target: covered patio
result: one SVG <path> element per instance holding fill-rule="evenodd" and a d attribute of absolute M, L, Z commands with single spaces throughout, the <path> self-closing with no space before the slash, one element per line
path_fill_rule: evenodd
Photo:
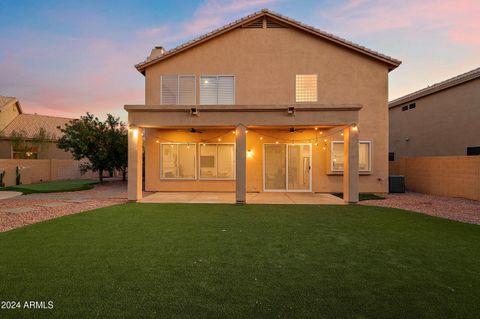
<path fill-rule="evenodd" d="M 358 202 L 359 182 L 359 152 L 358 115 L 361 105 L 334 105 L 307 104 L 299 106 L 266 105 L 250 106 L 204 106 L 194 107 L 184 106 L 136 105 L 124 106 L 129 114 L 129 163 L 128 200 L 140 202 L 184 202 L 245 203 L 320 204 L 339 204 L 342 200 L 326 194 L 340 189 L 312 189 L 311 159 L 312 143 L 301 149 L 294 139 L 290 144 L 269 139 L 268 133 L 263 136 L 258 134 L 264 129 L 289 130 L 323 128 L 327 131 L 335 131 L 343 143 L 343 170 L 341 174 L 332 174 L 324 179 L 340 181 L 345 203 L 354 203 Z M 161 138 L 169 131 L 176 131 L 184 137 L 187 129 L 197 133 L 198 129 L 208 131 L 217 128 L 226 129 L 235 148 L 233 178 L 228 181 L 208 181 L 197 178 L 197 167 L 192 173 L 190 180 L 180 180 L 166 176 L 158 178 L 161 173 L 158 169 L 158 151 L 162 146 Z M 268 186 L 265 180 L 270 173 L 261 168 L 267 160 L 265 156 L 266 148 L 259 152 L 258 157 L 251 159 L 251 150 L 246 146 L 253 141 L 246 136 L 249 130 L 257 134 L 257 151 L 270 142 L 269 155 L 281 151 L 294 152 L 299 159 L 299 152 L 311 153 L 303 164 L 308 170 L 305 175 L 308 184 L 303 188 L 290 188 L 286 185 L 286 191 Z M 159 192 L 143 198 L 143 145 L 144 139 L 148 150 L 155 150 L 155 155 L 148 157 L 147 152 L 145 171 L 148 176 L 145 191 Z M 206 145 L 201 141 L 183 140 L 186 148 L 194 152 L 190 145 L 200 149 Z M 253 177 L 258 185 L 263 177 L 263 187 L 252 188 Z M 155 132 L 155 136 L 141 136 L 144 129 L 150 132 Z M 254 161 L 257 166 L 255 173 L 250 170 Z M 169 146 L 176 150 L 175 142 L 169 142 Z M 270 166 L 270 171 L 276 171 L 278 167 Z M 250 165 L 246 162 L 250 154 Z M 216 185 L 214 189 L 209 189 L 211 185 Z M 317 171 L 323 169 L 317 165 Z M 279 185 L 279 181 L 274 181 L 275 185 Z M 275 160 L 268 165 L 274 165 Z"/>
<path fill-rule="evenodd" d="M 246 199 L 247 203 L 252 204 L 300 204 L 323 205 L 341 205 L 345 204 L 343 200 L 333 195 L 324 193 L 310 193 L 288 192 L 264 192 L 260 193 L 246 193 Z M 236 203 L 236 194 L 232 192 L 156 192 L 145 196 L 139 201 L 143 203 L 221 203 L 232 204 Z"/>

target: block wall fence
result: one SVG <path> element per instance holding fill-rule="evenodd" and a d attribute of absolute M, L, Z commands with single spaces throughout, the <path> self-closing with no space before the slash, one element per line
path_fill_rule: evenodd
<path fill-rule="evenodd" d="M 23 160 L 15 159 L 0 159 L 0 172 L 5 170 L 5 176 L 3 181 L 7 187 L 8 186 L 15 185 L 16 177 L 16 166 L 20 167 L 21 179 L 21 184 L 27 184 L 58 180 L 81 179 L 94 179 L 98 177 L 90 172 L 83 175 L 80 174 L 80 167 L 81 161 L 72 160 L 50 159 Z"/>
<path fill-rule="evenodd" d="M 402 157 L 398 161 L 390 162 L 389 171 L 390 175 L 401 175 L 405 176 L 406 190 L 411 191 L 442 196 L 459 197 L 475 200 L 480 200 L 480 156 L 439 156 L 437 157 Z"/>

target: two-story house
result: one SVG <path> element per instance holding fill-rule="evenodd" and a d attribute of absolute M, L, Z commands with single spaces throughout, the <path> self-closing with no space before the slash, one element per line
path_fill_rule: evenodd
<path fill-rule="evenodd" d="M 142 147 L 145 153 L 145 191 L 191 191 L 236 192 L 237 203 L 246 202 L 246 192 L 343 192 L 345 202 L 357 202 L 359 192 L 388 192 L 388 73 L 402 62 L 268 10 L 261 10 L 168 51 L 160 47 L 154 48 L 147 60 L 136 65 L 137 70 L 145 76 L 145 105 L 127 105 L 129 126 L 129 173 L 128 196 L 130 200 L 139 200 L 142 196 Z"/>
<path fill-rule="evenodd" d="M 389 104 L 390 136 L 390 159 L 394 161 L 402 157 L 480 155 L 480 133 L 479 129 L 480 109 L 480 67 L 393 100 Z"/>

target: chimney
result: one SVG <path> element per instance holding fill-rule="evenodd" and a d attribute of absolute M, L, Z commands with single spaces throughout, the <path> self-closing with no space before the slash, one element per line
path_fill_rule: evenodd
<path fill-rule="evenodd" d="M 151 51 L 149 58 L 149 59 L 153 59 L 158 57 L 164 54 L 165 52 L 165 51 L 164 47 L 160 46 L 155 46 Z"/>

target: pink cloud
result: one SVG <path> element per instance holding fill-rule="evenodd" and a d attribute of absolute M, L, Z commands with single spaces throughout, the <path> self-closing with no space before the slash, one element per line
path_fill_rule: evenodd
<path fill-rule="evenodd" d="M 145 39 L 149 39 L 156 42 L 152 42 L 152 46 L 156 44 L 165 46 L 178 44 L 178 42 L 188 39 L 207 32 L 226 23 L 242 14 L 249 13 L 253 10 L 257 10 L 267 5 L 278 2 L 280 0 L 229 0 L 225 1 L 219 0 L 207 0 L 196 10 L 192 18 L 178 23 L 166 23 L 141 30 L 136 34 Z"/>
<path fill-rule="evenodd" d="M 438 31 L 442 33 L 447 41 L 453 43 L 474 46 L 480 45 L 480 38 L 476 35 L 480 34 L 480 1 L 476 0 L 425 0 L 421 1 L 413 0 L 396 1 L 368 0 L 351 0 L 341 5 L 321 11 L 320 16 L 341 32 L 352 35 L 366 35 L 400 29 L 411 31 L 413 35 L 419 35 L 426 31 Z"/>

